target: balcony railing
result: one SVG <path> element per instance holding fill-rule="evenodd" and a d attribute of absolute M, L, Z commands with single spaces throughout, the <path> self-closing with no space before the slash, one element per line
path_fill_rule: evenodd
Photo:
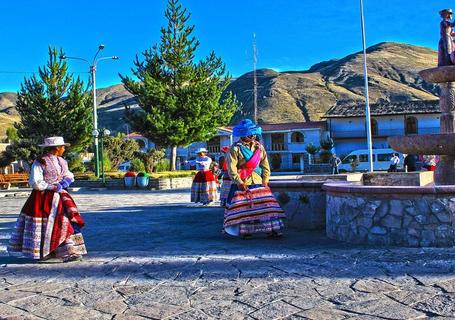
<path fill-rule="evenodd" d="M 208 153 L 219 153 L 221 152 L 220 147 L 219 145 L 212 145 L 207 147 Z"/>
<path fill-rule="evenodd" d="M 366 130 L 333 130 L 331 133 L 332 138 L 361 138 L 366 137 Z M 378 130 L 377 134 L 373 134 L 373 137 L 384 137 L 400 135 L 405 135 L 405 129 L 381 129 L 383 130 Z M 423 127 L 418 129 L 417 134 L 432 134 L 441 132 L 439 127 Z"/>
<path fill-rule="evenodd" d="M 266 150 L 271 151 L 286 151 L 287 149 L 285 144 L 283 143 L 272 143 L 271 145 L 267 145 L 265 146 Z"/>

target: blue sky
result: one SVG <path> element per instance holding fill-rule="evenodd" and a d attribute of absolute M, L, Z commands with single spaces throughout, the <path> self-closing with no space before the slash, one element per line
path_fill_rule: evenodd
<path fill-rule="evenodd" d="M 212 49 L 222 58 L 233 77 L 252 70 L 252 34 L 256 32 L 258 52 L 258 68 L 271 68 L 278 71 L 303 70 L 320 61 L 336 58 L 361 50 L 359 0 L 180 0 L 192 14 L 189 22 L 196 25 L 195 35 L 201 42 L 198 52 L 198 57 L 205 57 Z M 46 62 L 48 44 L 64 49 L 67 55 L 91 59 L 100 42 L 106 45 L 103 55 L 119 55 L 120 61 L 103 61 L 98 65 L 97 80 L 98 87 L 105 87 L 120 82 L 118 73 L 129 74 L 134 56 L 159 41 L 160 27 L 167 24 L 163 15 L 167 0 L 133 0 L 129 1 L 87 0 L 68 1 L 44 0 L 4 0 L 2 4 L 2 18 L 0 29 L 3 44 L 0 53 L 0 92 L 17 91 L 24 76 L 28 77 Z M 455 6 L 452 0 L 364 0 L 367 38 L 367 46 L 386 41 L 395 41 L 424 46 L 436 49 L 438 40 L 439 10 L 446 7 Z M 69 69 L 86 80 L 88 68 L 84 63 L 72 61 Z"/>

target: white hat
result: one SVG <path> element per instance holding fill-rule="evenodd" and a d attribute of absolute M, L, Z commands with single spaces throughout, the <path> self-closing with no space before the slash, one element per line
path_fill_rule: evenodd
<path fill-rule="evenodd" d="M 70 146 L 70 144 L 69 143 L 65 143 L 63 137 L 57 136 L 53 137 L 48 137 L 44 139 L 44 144 L 39 144 L 40 147 L 44 147 L 61 146 Z"/>
<path fill-rule="evenodd" d="M 207 149 L 202 147 L 203 148 L 199 148 L 196 153 L 198 154 L 204 152 L 204 153 L 208 153 Z"/>

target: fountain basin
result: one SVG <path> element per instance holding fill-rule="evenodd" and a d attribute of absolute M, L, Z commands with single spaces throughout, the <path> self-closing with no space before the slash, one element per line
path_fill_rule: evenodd
<path fill-rule="evenodd" d="M 392 245 L 410 247 L 423 247 L 436 246 L 449 247 L 455 245 L 455 186 L 367 186 L 359 184 L 343 183 L 325 183 L 322 188 L 326 191 L 326 233 L 329 238 L 352 243 L 378 245 Z"/>
<path fill-rule="evenodd" d="M 433 83 L 440 83 L 455 82 L 455 66 L 439 66 L 441 67 L 437 67 L 423 70 L 419 72 L 419 75 L 427 81 Z"/>
<path fill-rule="evenodd" d="M 431 134 L 400 136 L 396 136 L 388 137 L 387 140 L 389 144 L 394 150 L 407 154 L 436 155 L 455 155 L 455 134 L 445 133 L 439 134 Z"/>

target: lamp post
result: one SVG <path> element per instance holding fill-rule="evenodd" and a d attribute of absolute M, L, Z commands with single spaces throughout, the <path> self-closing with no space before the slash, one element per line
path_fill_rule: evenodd
<path fill-rule="evenodd" d="M 104 137 L 110 135 L 110 131 L 108 129 L 104 129 L 99 132 L 100 136 L 100 145 L 101 163 L 101 170 L 102 182 L 103 186 L 105 186 L 105 182 L 104 165 L 104 158 L 103 145 Z"/>
<path fill-rule="evenodd" d="M 86 62 L 89 64 L 92 84 L 93 106 L 93 131 L 92 133 L 94 138 L 95 154 L 95 174 L 99 179 L 100 174 L 99 161 L 98 138 L 99 133 L 98 130 L 97 112 L 96 91 L 96 68 L 99 61 L 106 60 L 117 60 L 120 58 L 117 56 L 103 57 L 97 58 L 100 51 L 105 48 L 105 44 L 100 44 L 96 53 L 93 58 L 92 63 L 83 58 L 69 56 L 63 55 L 60 56 L 61 59 L 66 59 L 81 60 Z"/>

